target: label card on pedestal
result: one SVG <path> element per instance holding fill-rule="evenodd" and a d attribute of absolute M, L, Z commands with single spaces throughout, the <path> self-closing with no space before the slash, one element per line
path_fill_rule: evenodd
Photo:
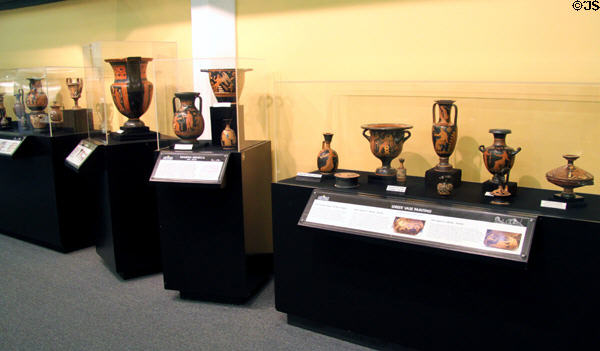
<path fill-rule="evenodd" d="M 322 175 L 317 173 L 298 172 L 296 176 L 296 180 L 301 181 L 316 182 L 320 182 L 322 179 Z"/>
<path fill-rule="evenodd" d="M 402 194 L 406 193 L 407 186 L 406 188 L 406 186 L 388 185 L 387 184 L 386 191 L 389 192 Z"/>
<path fill-rule="evenodd" d="M 185 151 L 161 151 L 149 181 L 158 182 L 192 183 L 209 184 L 222 184 L 229 156 L 229 153 L 209 152 L 205 151 L 201 152 Z"/>
<path fill-rule="evenodd" d="M 566 202 L 562 202 L 546 200 L 541 200 L 540 206 L 542 207 L 549 208 L 565 210 L 567 209 L 567 204 Z"/>
<path fill-rule="evenodd" d="M 14 137 L 16 138 L 8 139 L 0 139 L 0 155 L 8 156 L 12 157 L 21 145 L 26 138 L 27 137 Z"/>
<path fill-rule="evenodd" d="M 88 140 L 81 140 L 79 143 L 67 157 L 65 160 L 68 164 L 78 170 L 83 164 L 90 156 L 98 146 L 92 142 Z"/>
<path fill-rule="evenodd" d="M 181 150 L 188 151 L 193 150 L 194 144 L 175 144 L 174 146 L 174 150 Z"/>
<path fill-rule="evenodd" d="M 378 198 L 357 194 L 345 194 L 315 189 L 312 194 L 299 221 L 299 225 L 351 234 L 404 242 L 419 245 L 492 257 L 521 262 L 527 262 L 532 238 L 537 217 L 529 214 L 509 211 L 498 211 L 475 207 L 452 205 L 441 205 L 433 202 L 403 199 Z"/>

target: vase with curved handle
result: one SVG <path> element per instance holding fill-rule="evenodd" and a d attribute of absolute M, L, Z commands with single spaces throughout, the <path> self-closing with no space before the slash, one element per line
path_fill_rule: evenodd
<path fill-rule="evenodd" d="M 48 123 L 48 116 L 44 111 L 48 104 L 48 98 L 43 89 L 42 82 L 43 78 L 27 78 L 29 81 L 29 85 L 30 89 L 26 96 L 25 102 L 27 107 L 31 110 L 29 117 L 32 126 L 36 129 L 43 129 L 47 127 Z"/>
<path fill-rule="evenodd" d="M 488 131 L 494 135 L 494 141 L 492 145 L 487 147 L 480 145 L 479 148 L 483 155 L 483 160 L 484 164 L 488 170 L 493 176 L 491 182 L 498 188 L 491 193 L 494 195 L 494 204 L 506 205 L 508 203 L 505 199 L 511 195 L 508 189 L 509 175 L 514 163 L 516 154 L 521 151 L 521 147 L 514 149 L 506 144 L 506 135 L 512 132 L 508 129 L 491 129 Z"/>
<path fill-rule="evenodd" d="M 81 78 L 77 78 L 74 82 L 72 78 L 66 78 L 66 82 L 71 98 L 74 100 L 74 104 L 73 109 L 78 109 L 82 108 L 78 105 L 78 101 L 81 97 L 82 90 L 83 86 L 83 81 Z"/>
<path fill-rule="evenodd" d="M 370 124 L 362 125 L 363 131 L 363 136 L 369 141 L 371 152 L 382 162 L 382 166 L 376 169 L 375 174 L 379 176 L 384 176 L 395 177 L 398 171 L 391 167 L 391 161 L 401 153 L 404 142 L 410 138 L 411 134 L 408 130 L 413 127 L 411 125 L 401 124 L 382 123 L 380 124 Z"/>
<path fill-rule="evenodd" d="M 199 93 L 195 92 L 182 92 L 180 93 L 176 93 L 172 100 L 173 114 L 173 129 L 176 135 L 185 143 L 192 143 L 204 132 L 204 121 L 201 113 L 202 107 L 202 100 Z M 197 109 L 194 103 L 197 98 L 199 101 L 199 106 Z M 180 107 L 177 109 L 176 100 L 180 101 Z"/>
<path fill-rule="evenodd" d="M 449 158 L 453 152 L 456 146 L 458 130 L 457 125 L 458 109 L 453 100 L 438 100 L 433 104 L 432 111 L 433 118 L 432 133 L 432 139 L 435 151 L 439 158 L 439 162 L 434 169 L 442 172 L 451 170 L 453 168 L 449 162 Z M 436 106 L 438 106 L 439 112 L 439 118 L 436 123 Z M 455 113 L 453 122 L 451 118 L 451 111 L 454 106 Z"/>
<path fill-rule="evenodd" d="M 110 88 L 113 101 L 119 112 L 128 118 L 128 119 L 121 128 L 126 132 L 133 132 L 137 130 L 147 131 L 148 129 L 140 118 L 147 110 L 152 100 L 153 84 L 147 80 L 146 70 L 148 64 L 153 58 L 131 57 L 117 59 L 106 59 L 105 61 L 111 64 L 114 73 L 115 79 Z"/>

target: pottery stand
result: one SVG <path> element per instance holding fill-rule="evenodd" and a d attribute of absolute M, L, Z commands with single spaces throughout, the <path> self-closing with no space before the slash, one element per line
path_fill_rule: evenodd
<path fill-rule="evenodd" d="M 91 109 L 63 109 L 63 127 L 70 129 L 77 133 L 82 132 L 88 132 L 88 125 L 90 130 L 94 130 L 93 121 L 93 113 Z"/>
<path fill-rule="evenodd" d="M 210 107 L 211 131 L 212 145 L 220 147 L 221 134 L 225 126 L 225 119 L 233 119 L 230 126 L 236 134 L 238 139 L 238 145 L 240 145 L 241 136 L 238 130 L 238 122 L 237 114 L 239 109 L 240 116 L 243 116 L 243 106 L 241 105 L 237 106 L 237 109 L 235 103 L 230 106 L 226 107 Z"/>
<path fill-rule="evenodd" d="M 71 134 L 57 133 L 53 136 L 36 134 L 29 135 L 12 158 L 0 157 L 0 183 L 4 184 L 0 206 L 0 233 L 9 235 L 62 252 L 66 252 L 93 245 L 94 218 L 98 215 L 93 200 L 97 191 L 64 165 L 64 160 L 82 138 L 87 137 L 87 134 Z M 1 131 L 0 136 L 9 138 L 21 135 L 20 133 Z M 15 128 L 17 123 L 13 122 Z"/>
<path fill-rule="evenodd" d="M 165 289 L 179 291 L 182 298 L 197 299 L 237 303 L 242 303 L 255 293 L 268 279 L 272 271 L 270 183 L 271 185 L 271 146 L 269 141 L 254 141 L 252 145 L 237 151 L 230 151 L 224 181 L 224 188 L 217 184 L 203 184 L 160 182 L 155 183 L 158 200 L 158 213 Z M 209 151 L 221 151 L 220 145 L 203 148 Z M 255 250 L 257 245 L 268 241 L 268 248 Z"/>
<path fill-rule="evenodd" d="M 110 270 L 125 279 L 161 271 L 156 198 L 155 190 L 148 181 L 154 165 L 156 145 L 156 140 L 149 141 L 121 142 L 113 142 L 107 145 L 99 146 L 95 152 L 101 152 L 101 161 L 96 169 L 88 171 L 87 177 L 94 188 L 99 189 L 99 196 L 95 199 L 101 206 L 95 215 L 98 219 L 100 229 L 96 239 L 96 251 Z"/>
<path fill-rule="evenodd" d="M 435 167 L 426 171 L 425 176 L 425 182 L 427 185 L 435 188 L 440 181 L 440 176 L 450 176 L 449 183 L 451 183 L 455 189 L 461 185 L 462 170 L 460 169 L 453 168 L 447 171 L 437 171 Z"/>
<path fill-rule="evenodd" d="M 520 196 L 505 208 L 537 217 L 528 263 L 519 263 L 449 251 L 442 249 L 303 226 L 298 223 L 314 188 L 351 195 L 361 193 L 384 198 L 385 186 L 368 185 L 364 171 L 361 175 L 361 186 L 356 189 L 336 190 L 333 180 L 319 183 L 302 182 L 291 178 L 272 184 L 272 195 L 276 310 L 287 314 L 287 322 L 329 335 L 371 343 L 377 349 L 413 348 L 420 350 L 498 350 L 586 349 L 599 343 L 597 324 L 588 320 L 600 312 L 600 286 L 589 282 L 597 275 L 600 258 L 597 251 L 600 244 L 600 195 L 585 195 L 587 207 L 564 211 L 539 207 L 541 202 L 557 191 L 526 188 L 520 188 Z M 406 200 L 422 200 L 442 205 L 452 204 L 472 207 L 480 211 L 499 208 L 485 203 L 481 198 L 479 183 L 465 182 L 452 193 L 450 201 L 443 199 L 423 183 L 423 178 L 408 176 Z"/>

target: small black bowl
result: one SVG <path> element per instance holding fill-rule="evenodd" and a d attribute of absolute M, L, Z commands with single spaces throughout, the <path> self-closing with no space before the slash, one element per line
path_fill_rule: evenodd
<path fill-rule="evenodd" d="M 339 172 L 334 175 L 336 180 L 335 185 L 335 187 L 340 188 L 355 188 L 359 186 L 359 183 L 358 183 L 360 175 L 358 173 L 350 172 Z"/>

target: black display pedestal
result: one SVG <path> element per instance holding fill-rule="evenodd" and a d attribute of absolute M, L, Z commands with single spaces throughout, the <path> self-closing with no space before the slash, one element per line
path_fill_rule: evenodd
<path fill-rule="evenodd" d="M 221 132 L 226 128 L 225 120 L 231 119 L 230 127 L 234 130 L 239 141 L 240 135 L 237 126 L 237 109 L 240 109 L 240 115 L 244 116 L 243 115 L 243 106 L 236 106 L 236 104 L 232 104 L 231 106 L 221 107 L 210 107 L 211 125 L 212 144 L 215 146 L 221 146 Z"/>
<path fill-rule="evenodd" d="M 110 269 L 125 279 L 161 271 L 156 198 L 156 192 L 148 180 L 155 162 L 156 139 L 124 142 L 113 141 L 98 148 L 95 152 L 101 151 L 103 160 L 95 172 L 89 172 L 94 184 L 100 190 L 97 226 L 101 228 L 96 239 L 96 250 Z"/>
<path fill-rule="evenodd" d="M 564 211 L 540 207 L 540 201 L 549 198 L 555 191 L 522 188 L 509 206 L 500 207 L 487 204 L 481 193 L 481 184 L 465 182 L 446 200 L 441 199 L 426 187 L 422 177 L 408 177 L 406 199 L 434 201 L 441 204 L 470 206 L 480 209 L 508 209 L 538 216 L 528 263 L 515 263 L 493 258 L 398 242 L 341 233 L 297 225 L 311 192 L 316 188 L 337 191 L 332 181 L 324 180 L 320 183 L 300 182 L 292 178 L 272 184 L 275 279 L 275 302 L 277 310 L 302 319 L 417 349 L 460 350 L 590 349 L 598 347 L 600 340 L 593 318 L 600 312 L 600 286 L 595 281 L 600 264 L 600 257 L 597 252 L 600 242 L 600 195 L 585 195 L 586 207 Z M 367 175 L 361 172 L 361 187 L 343 193 L 385 196 L 385 185 L 367 184 Z"/>
<path fill-rule="evenodd" d="M 243 303 L 268 279 L 272 271 L 270 183 L 271 185 L 271 156 L 270 141 L 252 142 L 240 152 L 231 152 L 224 177 L 225 187 L 217 185 L 156 182 L 164 279 L 165 288 L 180 291 L 181 297 L 236 303 Z M 205 151 L 221 151 L 221 148 L 207 147 Z"/>
<path fill-rule="evenodd" d="M 83 133 L 87 133 L 88 129 L 93 131 L 93 113 L 91 109 L 63 109 L 63 127 L 72 129 L 76 132 Z"/>
<path fill-rule="evenodd" d="M 436 188 L 438 183 L 443 182 L 439 177 L 446 176 L 450 176 L 449 183 L 453 184 L 454 189 L 458 188 L 461 184 L 462 170 L 460 169 L 452 168 L 447 171 L 438 171 L 435 167 L 426 171 L 425 178 L 425 183 L 431 187 Z"/>
<path fill-rule="evenodd" d="M 0 157 L 0 184 L 2 184 L 2 201 L 0 201 L 0 233 L 9 235 L 62 252 L 67 252 L 92 245 L 94 240 L 89 227 L 90 218 L 96 215 L 85 206 L 96 190 L 88 187 L 84 180 L 65 166 L 63 161 L 82 138 L 88 134 L 54 133 L 53 138 L 46 134 L 30 132 L 24 133 L 1 131 L 0 137 L 9 138 L 20 136 L 27 136 L 12 159 L 8 157 Z"/>

